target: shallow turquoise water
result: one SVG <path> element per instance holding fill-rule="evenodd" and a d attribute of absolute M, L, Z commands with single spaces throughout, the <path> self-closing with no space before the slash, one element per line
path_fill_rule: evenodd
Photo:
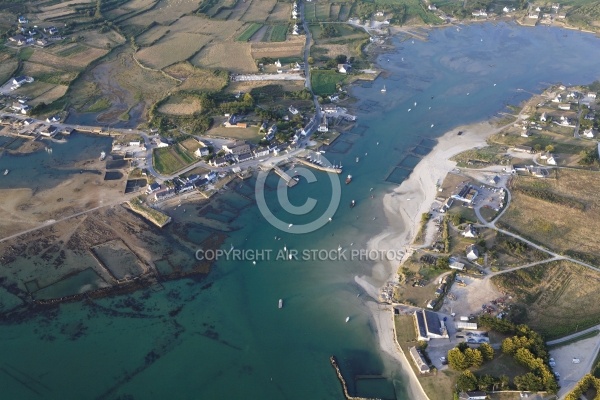
<path fill-rule="evenodd" d="M 355 375 L 384 375 L 394 381 L 396 398 L 408 399 L 402 388 L 402 371 L 379 352 L 374 329 L 353 276 L 372 273 L 370 263 L 274 260 L 257 262 L 220 262 L 208 278 L 200 282 L 184 280 L 164 284 L 164 289 L 88 303 L 68 304 L 25 321 L 5 323 L 0 327 L 0 350 L 3 357 L 0 380 L 5 397 L 22 399 L 61 398 L 211 399 L 216 398 L 341 398 L 341 388 L 327 358 L 335 353 L 353 392 Z M 359 125 L 325 155 L 333 162 L 344 164 L 345 174 L 354 175 L 351 185 L 342 185 L 341 204 L 331 223 L 312 233 L 299 236 L 277 230 L 266 223 L 255 206 L 248 207 L 232 224 L 237 228 L 224 247 L 273 250 L 273 256 L 280 249 L 325 249 L 361 247 L 386 224 L 381 209 L 381 195 L 395 187 L 385 179 L 401 176 L 416 163 L 409 151 L 417 146 L 420 155 L 434 144 L 422 138 L 435 138 L 454 126 L 489 118 L 505 108 L 506 104 L 516 104 L 530 95 L 516 90 L 539 91 L 549 82 L 587 83 L 599 78 L 600 42 L 594 36 L 550 28 L 525 28 L 507 24 L 483 24 L 432 31 L 428 42 L 397 41 L 397 52 L 378 57 L 381 64 L 391 76 L 352 90 L 359 99 Z M 290 202 L 299 206 L 310 196 L 319 200 L 313 213 L 303 216 L 288 216 L 272 199 L 269 203 L 277 216 L 298 225 L 326 209 L 331 190 L 322 173 L 317 184 L 302 183 L 290 191 Z M 44 173 L 36 164 L 43 155 L 28 158 L 0 157 L 0 166 L 28 178 Z M 93 158 L 99 151 L 85 140 L 81 142 Z M 370 383 L 363 386 L 371 396 L 379 390 Z M 284 309 L 277 309 L 278 298 L 284 298 Z M 382 396 L 389 393 L 390 383 L 380 391 Z M 271 188 L 277 184 L 274 177 L 267 182 Z M 15 187 L 17 180 L 0 184 Z M 203 238 L 203 230 L 191 234 Z M 388 93 L 379 93 L 384 83 Z M 355 198 L 356 208 L 347 206 Z"/>

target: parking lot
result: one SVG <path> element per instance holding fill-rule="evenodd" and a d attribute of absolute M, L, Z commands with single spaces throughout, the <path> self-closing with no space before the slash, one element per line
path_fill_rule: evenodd
<path fill-rule="evenodd" d="M 554 360 L 555 364 L 552 369 L 559 374 L 558 380 L 561 387 L 558 395 L 563 395 L 577 383 L 584 375 L 590 371 L 600 344 L 600 336 L 595 336 L 590 338 L 581 340 L 573 343 L 550 350 L 550 355 Z"/>
<path fill-rule="evenodd" d="M 505 193 L 503 188 L 501 188 L 483 184 L 478 185 L 472 185 L 477 191 L 478 193 L 472 204 L 473 207 L 488 207 L 498 212 L 504 205 L 504 201 Z"/>

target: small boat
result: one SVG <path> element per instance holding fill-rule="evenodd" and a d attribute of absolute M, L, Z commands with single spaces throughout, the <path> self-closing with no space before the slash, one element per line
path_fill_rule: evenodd
<path fill-rule="evenodd" d="M 355 207 L 356 203 L 355 200 L 352 200 L 350 204 L 350 206 L 351 208 Z"/>
<path fill-rule="evenodd" d="M 356 157 L 356 161 L 358 164 L 359 160 L 359 157 Z"/>
<path fill-rule="evenodd" d="M 388 90 L 386 90 L 386 87 L 385 84 L 381 90 L 382 93 L 384 93 Z"/>
<path fill-rule="evenodd" d="M 4 175 L 6 176 L 9 172 L 8 168 L 7 170 L 6 168 L 3 174 Z"/>
<path fill-rule="evenodd" d="M 342 247 L 343 246 L 339 245 L 337 251 L 338 249 L 338 252 L 342 251 Z"/>
<path fill-rule="evenodd" d="M 281 299 L 279 299 L 278 303 L 278 307 L 280 310 L 283 306 L 283 300 Z"/>
<path fill-rule="evenodd" d="M 348 175 L 345 181 L 346 184 L 349 184 L 352 180 L 352 176 L 350 175 Z"/>
<path fill-rule="evenodd" d="M 297 182 L 301 181 L 300 180 L 299 176 L 294 176 L 293 179 Z"/>
<path fill-rule="evenodd" d="M 345 320 L 346 323 L 349 322 L 350 318 L 349 315 Z"/>
<path fill-rule="evenodd" d="M 105 159 L 106 155 L 106 154 L 103 150 L 100 154 L 100 161 L 103 161 Z"/>

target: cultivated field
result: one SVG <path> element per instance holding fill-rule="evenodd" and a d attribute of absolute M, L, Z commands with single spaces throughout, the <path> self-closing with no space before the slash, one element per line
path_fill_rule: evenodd
<path fill-rule="evenodd" d="M 503 290 L 512 295 L 526 310 L 526 323 L 543 334 L 549 339 L 563 336 L 600 323 L 600 304 L 597 300 L 597 288 L 600 283 L 600 273 L 567 261 L 559 261 L 498 275 L 492 278 L 493 282 Z"/>
<path fill-rule="evenodd" d="M 284 21 L 288 21 L 290 18 L 292 9 L 290 3 L 276 2 L 274 7 L 268 16 L 266 20 L 267 22 Z M 263 18 L 264 20 L 264 15 Z"/>
<path fill-rule="evenodd" d="M 176 21 L 185 14 L 190 14 L 197 10 L 201 3 L 201 0 L 160 0 L 157 5 L 153 9 L 127 20 L 127 25 L 134 25 L 146 27 L 153 22 L 164 25 L 169 25 Z"/>
<path fill-rule="evenodd" d="M 237 128 L 228 128 L 221 126 L 217 126 L 206 132 L 206 136 L 211 136 L 223 138 L 227 138 L 243 140 L 247 140 L 252 142 L 257 143 L 264 137 L 258 133 L 259 127 Z"/>
<path fill-rule="evenodd" d="M 263 0 L 259 1 L 253 0 L 255 1 L 250 2 L 250 6 L 240 20 L 251 22 L 264 22 L 267 15 L 270 15 L 278 3 L 277 0 Z M 291 16 L 291 4 L 288 3 L 284 5 L 288 8 L 289 12 L 288 16 Z"/>
<path fill-rule="evenodd" d="M 141 63 L 152 68 L 161 69 L 178 62 L 186 60 L 196 53 L 211 40 L 208 36 L 190 33 L 175 33 L 166 36 L 156 44 L 150 47 L 144 48 L 136 53 L 136 56 Z"/>
<path fill-rule="evenodd" d="M 596 189 L 600 183 L 600 173 L 591 171 L 561 169 L 557 174 L 558 179 L 542 179 L 531 177 L 519 176 L 513 181 L 512 200 L 508 210 L 501 219 L 501 222 L 526 236 L 544 244 L 557 251 L 581 257 L 585 257 L 598 263 L 600 251 L 600 237 L 597 233 L 600 229 L 600 198 Z"/>
<path fill-rule="evenodd" d="M 251 45 L 248 43 L 224 43 L 210 44 L 204 48 L 195 56 L 191 60 L 192 64 L 203 67 L 214 69 L 224 69 L 238 73 L 250 73 L 257 72 L 257 67 L 251 53 Z"/>
<path fill-rule="evenodd" d="M 283 42 L 271 42 L 267 43 L 263 42 L 259 43 L 252 43 L 251 50 L 252 57 L 256 59 L 264 57 L 276 58 L 291 57 L 297 57 L 301 56 L 305 42 L 304 37 L 299 38 L 295 37 Z"/>
<path fill-rule="evenodd" d="M 200 100 L 196 96 L 192 95 L 177 94 L 172 96 L 164 103 L 159 107 L 158 111 L 164 114 L 177 115 L 190 115 L 195 113 L 201 111 L 201 107 Z"/>
<path fill-rule="evenodd" d="M 175 145 L 164 148 L 154 149 L 154 156 L 153 158 L 154 166 L 159 173 L 166 174 L 172 174 L 184 168 L 188 165 L 195 161 L 195 157 L 189 153 L 183 148 L 178 145 Z"/>
<path fill-rule="evenodd" d="M 10 60 L 5 58 L 0 61 L 0 84 L 4 84 L 13 75 L 16 70 L 18 66 L 18 61 L 14 60 Z"/>
<path fill-rule="evenodd" d="M 136 39 L 137 43 L 142 46 L 149 46 L 160 39 L 168 33 L 171 32 L 171 27 L 167 26 L 157 25 L 141 34 Z"/>

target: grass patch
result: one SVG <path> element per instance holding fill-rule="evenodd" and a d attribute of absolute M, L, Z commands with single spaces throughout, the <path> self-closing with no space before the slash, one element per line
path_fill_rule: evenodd
<path fill-rule="evenodd" d="M 471 149 L 458 154 L 450 159 L 456 161 L 459 167 L 480 168 L 486 167 L 490 164 L 500 164 L 504 158 L 504 151 L 502 151 L 501 147 L 496 145 L 497 146 L 488 146 L 477 149 Z"/>
<path fill-rule="evenodd" d="M 35 50 L 31 47 L 26 47 L 28 48 L 23 48 L 19 50 L 18 56 L 20 60 L 25 61 L 29 60 L 29 58 L 33 55 L 34 51 Z"/>
<path fill-rule="evenodd" d="M 272 30 L 269 41 L 274 42 L 282 42 L 286 40 L 287 33 L 288 29 L 288 25 L 275 25 Z"/>
<path fill-rule="evenodd" d="M 111 103 L 109 99 L 105 98 L 101 98 L 97 100 L 86 109 L 85 112 L 100 112 L 105 110 L 111 107 Z"/>
<path fill-rule="evenodd" d="M 237 41 L 246 42 L 250 40 L 250 39 L 258 30 L 262 28 L 263 24 L 257 23 L 253 23 L 236 39 Z"/>
<path fill-rule="evenodd" d="M 179 156 L 178 152 L 174 149 L 178 146 L 171 146 L 169 147 L 154 149 L 153 154 L 153 159 L 154 167 L 160 174 L 170 175 L 186 167 L 189 163 L 184 162 Z"/>
<path fill-rule="evenodd" d="M 597 287 L 600 282 L 600 273 L 567 261 L 557 261 L 494 276 L 492 280 L 499 288 L 512 296 L 523 311 L 520 315 L 523 323 L 527 323 L 530 327 L 541 333 L 549 340 L 561 337 L 595 325 L 600 323 L 600 304 L 596 300 Z"/>
<path fill-rule="evenodd" d="M 311 72 L 311 82 L 313 90 L 315 94 L 320 96 L 324 96 L 332 94 L 336 92 L 336 85 L 346 80 L 346 76 L 336 71 L 326 70 L 315 70 Z"/>
<path fill-rule="evenodd" d="M 512 381 L 516 376 L 525 374 L 529 371 L 521 365 L 510 355 L 504 354 L 499 351 L 495 351 L 493 360 L 489 362 L 485 362 L 479 369 L 474 372 L 479 376 L 488 374 L 497 377 L 504 375 L 508 376 Z"/>

